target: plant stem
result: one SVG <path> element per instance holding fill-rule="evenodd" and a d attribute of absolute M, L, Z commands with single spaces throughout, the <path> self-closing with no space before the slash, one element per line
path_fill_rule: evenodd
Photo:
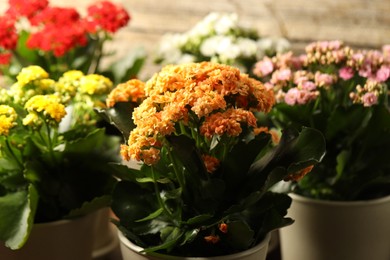
<path fill-rule="evenodd" d="M 47 134 L 47 142 L 49 150 L 50 155 L 52 158 L 53 162 L 56 162 L 56 159 L 53 152 L 53 143 L 51 139 L 51 133 L 49 125 L 45 122 L 45 126 Z"/>
<path fill-rule="evenodd" d="M 88 69 L 88 72 L 86 73 L 91 74 L 96 73 L 97 70 L 100 64 L 100 62 L 102 55 L 103 45 L 105 40 L 98 37 L 96 44 L 92 53 L 93 60 L 92 58 L 91 63 Z"/>
<path fill-rule="evenodd" d="M 22 162 L 20 162 L 18 158 L 14 152 L 10 144 L 8 139 L 4 140 L 6 141 L 6 146 L 10 153 L 13 157 L 17 163 L 20 167 L 22 170 L 23 168 L 23 166 Z"/>
<path fill-rule="evenodd" d="M 182 190 L 183 192 L 184 190 L 184 185 L 185 187 L 184 179 L 182 175 L 179 171 L 176 164 L 171 152 L 170 149 L 166 149 L 168 150 L 168 156 L 172 166 L 174 172 L 177 179 Z"/>
<path fill-rule="evenodd" d="M 157 183 L 155 175 L 154 169 L 152 166 L 151 169 L 152 174 L 154 189 L 156 194 L 157 200 L 160 206 L 168 216 L 170 219 L 174 221 L 175 220 L 172 214 L 172 213 L 166 206 L 162 200 L 160 195 L 160 191 L 158 186 Z"/>

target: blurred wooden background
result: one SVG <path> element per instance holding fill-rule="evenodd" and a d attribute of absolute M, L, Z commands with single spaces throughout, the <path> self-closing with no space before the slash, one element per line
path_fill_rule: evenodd
<path fill-rule="evenodd" d="M 242 25 L 257 28 L 261 36 L 281 36 L 287 38 L 292 44 L 293 49 L 300 49 L 312 40 L 341 40 L 353 46 L 362 47 L 378 48 L 385 44 L 390 44 L 390 0 L 279 0 L 146 0 L 111 0 L 115 2 L 123 4 L 130 14 L 132 18 L 128 26 L 120 31 L 115 37 L 115 41 L 108 44 L 107 49 L 116 51 L 116 55 L 120 56 L 138 47 L 144 48 L 148 53 L 152 53 L 161 37 L 165 33 L 186 31 L 199 21 L 211 11 L 226 12 L 236 12 Z M 77 7 L 81 12 L 92 2 L 97 0 L 49 0 L 52 5 Z M 153 62 L 147 61 L 144 76 L 148 76 L 153 70 Z M 0 12 L 7 8 L 7 0 L 0 0 Z"/>

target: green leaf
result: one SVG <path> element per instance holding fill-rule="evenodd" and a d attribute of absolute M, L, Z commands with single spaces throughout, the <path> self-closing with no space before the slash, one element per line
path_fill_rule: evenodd
<path fill-rule="evenodd" d="M 331 115 L 328 120 L 327 126 L 329 127 L 324 131 L 327 140 L 331 140 L 339 135 L 343 135 L 344 136 L 350 134 L 350 139 L 356 131 L 361 128 L 364 128 L 367 117 L 370 117 L 370 110 L 364 107 L 359 105 L 355 105 L 347 109 L 343 107 L 338 107 Z"/>
<path fill-rule="evenodd" d="M 199 215 L 191 218 L 184 222 L 185 224 L 190 225 L 195 225 L 206 221 L 211 219 L 214 216 L 210 214 L 201 214 L 203 215 Z"/>
<path fill-rule="evenodd" d="M 29 33 L 23 30 L 19 33 L 19 36 L 15 53 L 18 53 L 23 59 L 27 61 L 25 64 L 21 64 L 22 66 L 26 66 L 31 64 L 35 64 L 37 59 L 38 59 L 38 55 L 37 52 L 27 47 L 27 41 L 30 35 Z"/>
<path fill-rule="evenodd" d="M 141 219 L 135 221 L 137 222 L 141 222 L 151 220 L 156 218 L 163 213 L 164 209 L 162 208 L 157 209 L 155 212 L 153 212 L 147 216 Z"/>
<path fill-rule="evenodd" d="M 134 124 L 132 119 L 132 115 L 134 108 L 138 106 L 135 102 L 118 102 L 112 108 L 98 109 L 94 110 L 105 120 L 109 123 L 117 128 L 121 132 L 123 136 L 125 141 L 127 141 L 129 137 L 131 130 L 135 128 L 135 124 Z"/>
<path fill-rule="evenodd" d="M 70 141 L 66 142 L 64 149 L 64 153 L 83 154 L 87 154 L 91 151 L 92 151 L 97 147 L 101 146 L 103 142 L 106 137 L 103 128 L 99 129 L 97 129 L 88 133 L 84 138 L 80 138 L 74 141 Z"/>
<path fill-rule="evenodd" d="M 323 135 L 318 130 L 311 128 L 303 128 L 300 133 L 295 132 L 294 130 L 290 129 L 284 131 L 280 143 L 270 152 L 253 164 L 248 173 L 249 176 L 247 184 L 249 186 L 247 190 L 256 190 L 255 187 L 259 187 L 264 193 L 271 187 L 279 181 L 283 180 L 288 175 L 286 174 L 295 172 L 317 163 L 322 159 L 325 153 L 325 141 Z"/>
<path fill-rule="evenodd" d="M 266 134 L 260 134 L 254 139 L 247 143 L 241 141 L 236 144 L 226 157 L 221 163 L 220 169 L 223 174 L 226 185 L 229 190 L 238 188 L 239 184 L 246 180 L 247 176 L 243 173 L 247 173 L 252 164 L 263 148 L 267 146 L 270 141 L 270 135 Z"/>
<path fill-rule="evenodd" d="M 180 228 L 176 227 L 168 226 L 161 230 L 161 238 L 162 242 L 159 246 L 149 247 L 144 249 L 144 252 L 153 252 L 155 251 L 164 249 L 168 251 L 168 252 L 172 250 L 182 237 L 183 236 L 183 232 Z"/>
<path fill-rule="evenodd" d="M 253 242 L 255 233 L 254 232 L 245 221 L 233 221 L 226 224 L 228 224 L 228 231 L 226 234 L 225 238 L 228 244 L 232 247 L 238 250 L 244 250 L 248 248 L 252 243 Z"/>
<path fill-rule="evenodd" d="M 7 194 L 0 198 L 0 240 L 5 241 L 6 246 L 14 250 L 22 247 L 26 242 L 33 226 L 35 213 L 38 202 L 38 193 L 34 186 L 30 185 L 27 190 L 22 190 Z"/>
<path fill-rule="evenodd" d="M 90 201 L 84 202 L 80 208 L 74 209 L 69 212 L 64 218 L 72 218 L 89 214 L 90 213 L 105 207 L 109 206 L 111 202 L 111 196 L 107 195 L 99 197 L 97 197 Z"/>
<path fill-rule="evenodd" d="M 197 229 L 192 229 L 185 232 L 183 241 L 182 241 L 180 245 L 184 245 L 188 243 L 190 243 L 195 240 L 195 239 L 199 233 L 200 231 L 200 229 L 196 228 Z"/>
<path fill-rule="evenodd" d="M 139 186 L 135 183 L 130 182 L 126 181 L 121 181 L 116 185 L 112 196 L 113 202 L 111 207 L 113 211 L 118 217 L 121 221 L 121 225 L 122 225 L 129 229 L 136 228 L 143 225 L 147 225 L 149 223 L 141 222 L 136 221 L 155 212 L 160 208 L 155 199 L 155 194 L 150 190 Z"/>
<path fill-rule="evenodd" d="M 174 157 L 179 159 L 185 167 L 185 168 L 190 174 L 195 174 L 201 179 L 207 180 L 209 177 L 206 168 L 198 150 L 196 147 L 194 140 L 184 135 L 176 136 L 172 135 L 166 137 L 171 144 L 173 148 Z"/>

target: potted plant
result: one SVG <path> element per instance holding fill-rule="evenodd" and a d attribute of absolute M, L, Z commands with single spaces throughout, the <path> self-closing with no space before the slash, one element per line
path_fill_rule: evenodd
<path fill-rule="evenodd" d="M 119 137 L 105 134 L 105 128 L 96 126 L 99 118 L 94 111 L 94 107 L 104 105 L 103 101 L 113 85 L 110 79 L 98 74 L 85 75 L 80 71 L 73 70 L 65 73 L 56 81 L 50 78 L 48 73 L 39 66 L 29 66 L 21 70 L 17 77 L 17 81 L 8 89 L 1 89 L 0 111 L 0 239 L 9 249 L 1 248 L 1 256 L 10 259 L 36 259 L 83 259 L 91 259 L 93 234 L 86 232 L 91 231 L 94 223 L 89 214 L 110 204 L 112 190 L 116 180 L 109 171 L 108 162 L 119 161 L 118 152 Z M 40 230 L 54 226 L 56 232 L 65 224 L 76 222 L 76 229 L 83 234 L 72 234 L 71 227 L 66 226 L 63 231 L 72 236 L 66 240 L 66 234 L 56 233 L 43 241 Z M 87 250 L 80 256 L 74 256 L 78 243 Z"/>
<path fill-rule="evenodd" d="M 240 72 L 238 68 L 210 62 L 166 66 L 146 82 L 131 80 L 116 87 L 107 98 L 107 108 L 99 112 L 123 133 L 126 143 L 121 146 L 121 155 L 125 160 L 140 163 L 132 167 L 122 164 L 112 165 L 120 182 L 116 184 L 113 194 L 112 208 L 118 219 L 116 223 L 120 231 L 121 245 L 124 259 L 150 259 L 177 259 L 174 257 L 208 257 L 221 256 L 225 259 L 245 259 L 261 244 L 260 255 L 250 256 L 259 259 L 265 259 L 269 231 L 291 224 L 292 220 L 284 217 L 291 201 L 287 195 L 272 192 L 271 188 L 279 181 L 303 177 L 322 157 L 325 150 L 323 136 L 316 130 L 307 127 L 300 132 L 285 129 L 280 140 L 277 133 L 259 126 L 252 111 L 269 112 L 274 102 L 274 95 L 259 82 Z M 137 247 L 132 253 L 127 246 L 134 247 L 133 242 Z M 232 254 L 237 258 L 225 258 Z"/>
<path fill-rule="evenodd" d="M 109 61 L 110 56 L 116 53 L 108 52 L 107 43 L 111 41 L 120 29 L 124 28 L 130 22 L 130 15 L 121 5 L 106 1 L 94 1 L 82 15 L 77 8 L 56 6 L 51 5 L 48 0 L 36 0 L 32 1 L 16 0 L 8 0 L 8 9 L 0 17 L 0 69 L 4 81 L 3 86 L 14 81 L 21 68 L 31 65 L 39 65 L 48 72 L 53 79 L 57 80 L 65 71 L 77 69 L 86 74 L 97 73 L 108 77 L 115 83 L 135 77 L 141 68 L 146 55 L 142 49 L 138 49 L 121 58 Z"/>
<path fill-rule="evenodd" d="M 117 35 L 119 31 L 127 26 L 130 20 L 130 15 L 121 5 L 107 1 L 94 1 L 84 10 L 68 7 L 57 6 L 52 4 L 47 0 L 24 1 L 18 0 L 9 0 L 7 9 L 0 17 L 0 87 L 8 88 L 16 81 L 16 77 L 22 68 L 32 65 L 38 65 L 49 73 L 51 79 L 58 80 L 66 71 L 77 70 L 85 74 L 96 74 L 108 77 L 114 84 L 137 76 L 147 55 L 141 47 L 118 59 L 116 54 L 109 44 Z M 114 226 L 109 221 L 110 207 L 105 207 L 96 214 L 99 220 L 95 227 L 96 232 L 94 244 L 94 257 L 102 256 L 118 245 Z M 110 133 L 112 129 L 104 125 Z M 103 121 L 97 123 L 101 125 Z"/>
<path fill-rule="evenodd" d="M 170 33 L 164 34 L 157 47 L 155 54 L 155 62 L 162 65 L 173 64 L 179 64 L 187 62 L 192 62 L 211 61 L 236 66 L 246 73 L 251 73 L 250 69 L 256 61 L 266 55 L 270 56 L 290 50 L 290 44 L 285 38 L 273 38 L 260 36 L 256 29 L 243 26 L 239 19 L 238 13 L 233 13 L 211 12 L 191 28 L 183 33 Z"/>
<path fill-rule="evenodd" d="M 327 150 L 323 160 L 315 167 L 310 175 L 300 181 L 290 183 L 293 189 L 293 202 L 290 214 L 297 214 L 294 207 L 307 208 L 301 204 L 321 205 L 322 209 L 314 209 L 301 218 L 295 215 L 297 221 L 291 229 L 282 230 L 282 234 L 287 233 L 305 224 L 316 226 L 315 235 L 306 228 L 306 235 L 300 234 L 295 242 L 285 241 L 286 248 L 290 245 L 298 250 L 296 254 L 286 250 L 283 256 L 287 259 L 365 259 L 369 258 L 386 259 L 390 258 L 388 233 L 390 228 L 385 219 L 390 209 L 390 152 L 388 148 L 390 143 L 390 114 L 388 97 L 389 93 L 388 87 L 390 82 L 390 46 L 384 46 L 382 51 L 371 49 L 358 49 L 350 47 L 339 41 L 325 41 L 308 44 L 303 55 L 295 55 L 291 52 L 271 58 L 267 57 L 255 64 L 253 72 L 276 94 L 276 104 L 266 118 L 272 125 L 279 127 L 293 127 L 299 130 L 303 127 L 310 127 L 320 130 L 326 139 Z M 309 241 L 328 246 L 321 251 L 317 245 L 313 251 L 306 249 L 311 248 Z M 328 220 L 317 224 L 313 222 L 322 215 Z M 330 204 L 330 213 L 325 213 L 324 206 Z M 366 207 L 366 213 L 357 211 L 359 207 Z M 374 245 L 368 244 L 370 240 L 382 241 Z M 368 223 L 384 224 L 383 226 L 365 225 Z M 383 212 L 376 208 L 380 205 L 385 208 Z M 326 236 L 325 231 L 332 231 L 331 235 Z M 372 216 L 372 222 L 366 216 Z M 319 227 L 324 229 L 322 234 Z M 348 232 L 351 236 L 345 237 Z"/>

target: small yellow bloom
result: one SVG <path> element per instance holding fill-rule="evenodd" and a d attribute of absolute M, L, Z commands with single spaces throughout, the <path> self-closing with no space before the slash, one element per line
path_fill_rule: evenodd
<path fill-rule="evenodd" d="M 23 68 L 17 76 L 17 80 L 19 84 L 19 85 L 23 86 L 26 85 L 31 82 L 40 79 L 45 79 L 49 77 L 49 75 L 44 69 L 39 66 L 32 65 L 34 66 L 30 66 Z"/>
<path fill-rule="evenodd" d="M 28 100 L 25 105 L 25 108 L 28 112 L 33 113 L 31 112 L 41 113 L 50 120 L 53 119 L 57 122 L 60 122 L 62 119 L 66 114 L 65 106 L 61 103 L 61 101 L 59 97 L 55 95 L 37 95 Z"/>
<path fill-rule="evenodd" d="M 84 76 L 83 72 L 76 70 L 72 70 L 65 72 L 59 79 L 55 87 L 56 91 L 63 94 L 68 98 L 75 96 L 76 92 L 80 85 L 80 79 Z"/>
<path fill-rule="evenodd" d="M 53 79 L 45 78 L 46 79 L 42 79 L 34 81 L 34 84 L 36 88 L 39 88 L 42 93 L 53 91 L 54 87 L 56 83 L 55 82 Z"/>
<path fill-rule="evenodd" d="M 0 135 L 7 135 L 9 134 L 9 130 L 16 125 L 17 114 L 13 108 L 7 105 L 0 105 Z"/>
<path fill-rule="evenodd" d="M 108 78 L 101 75 L 95 74 L 90 74 L 85 76 L 80 79 L 80 85 L 79 89 L 80 93 L 85 93 L 89 95 L 99 95 L 107 93 L 112 89 L 113 85 L 112 81 Z"/>
<path fill-rule="evenodd" d="M 22 121 L 23 125 L 30 126 L 37 126 L 41 124 L 42 123 L 39 119 L 38 115 L 37 114 L 32 112 L 33 113 L 29 113 Z"/>
<path fill-rule="evenodd" d="M 83 72 L 78 70 L 72 70 L 65 72 L 59 80 L 60 81 L 64 81 L 71 82 L 79 80 L 84 76 Z"/>

